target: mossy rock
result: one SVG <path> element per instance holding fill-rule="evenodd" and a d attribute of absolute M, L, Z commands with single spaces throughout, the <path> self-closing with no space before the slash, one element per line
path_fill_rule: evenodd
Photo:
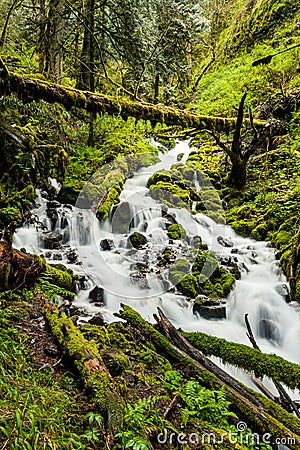
<path fill-rule="evenodd" d="M 52 284 L 53 284 L 71 292 L 74 290 L 74 280 L 78 278 L 77 274 L 73 276 L 72 270 L 70 274 L 70 269 L 65 268 L 64 266 L 60 264 L 54 265 L 47 264 L 46 267 L 46 273 L 47 277 L 51 280 Z"/>
<path fill-rule="evenodd" d="M 182 279 L 177 285 L 178 290 L 184 295 L 191 298 L 195 298 L 198 294 L 198 281 L 196 277 L 190 274 L 186 274 Z"/>
<path fill-rule="evenodd" d="M 181 224 L 172 224 L 167 227 L 167 234 L 170 239 L 178 240 L 187 238 L 186 237 L 186 231 Z"/>
<path fill-rule="evenodd" d="M 58 194 L 57 199 L 60 203 L 75 205 L 77 201 L 79 195 L 81 191 L 82 186 L 78 185 L 78 182 L 75 186 L 75 184 L 69 184 L 67 183 L 63 185 Z"/>
<path fill-rule="evenodd" d="M 102 221 L 108 218 L 111 210 L 112 206 L 118 204 L 120 199 L 120 189 L 119 185 L 118 185 L 109 189 L 102 199 L 98 208 L 97 211 L 96 215 L 99 221 Z"/>
<path fill-rule="evenodd" d="M 148 179 L 147 186 L 149 187 L 154 186 L 160 181 L 170 183 L 168 182 L 172 182 L 172 175 L 171 171 L 167 170 L 161 170 L 156 172 Z"/>
<path fill-rule="evenodd" d="M 116 348 L 110 347 L 106 347 L 102 349 L 101 354 L 103 360 L 110 373 L 114 377 L 123 374 L 126 370 L 130 370 L 131 364 L 128 356 L 120 350 Z"/>
<path fill-rule="evenodd" d="M 133 232 L 128 238 L 131 244 L 134 248 L 139 249 L 143 247 L 147 244 L 148 241 L 146 236 L 141 233 L 137 232 Z"/>
<path fill-rule="evenodd" d="M 257 226 L 257 227 L 253 229 L 251 233 L 251 237 L 255 239 L 260 241 L 265 240 L 268 232 L 268 224 L 266 223 L 262 223 L 258 225 Z"/>

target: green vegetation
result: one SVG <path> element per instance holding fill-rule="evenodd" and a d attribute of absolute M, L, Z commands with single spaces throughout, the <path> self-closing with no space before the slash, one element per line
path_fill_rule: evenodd
<path fill-rule="evenodd" d="M 15 228 L 32 220 L 28 211 L 34 205 L 36 188 L 42 189 L 49 200 L 56 198 L 49 178 L 55 178 L 63 185 L 57 198 L 62 203 L 92 206 L 100 221 L 115 217 L 119 232 L 126 233 L 134 249 L 146 249 L 147 239 L 142 233 L 128 233 L 128 204 L 118 208 L 125 181 L 139 168 L 158 162 L 158 149 L 150 144 L 153 136 L 167 149 L 173 148 L 176 138 L 191 138 L 191 152 L 185 164 L 180 154 L 171 170 L 159 170 L 148 179 L 148 186 L 152 197 L 170 207 L 185 208 L 192 214 L 203 213 L 220 224 L 227 223 L 243 236 L 269 241 L 277 250 L 281 266 L 290 283 L 292 300 L 300 301 L 300 237 L 299 224 L 300 192 L 300 123 L 299 103 L 300 81 L 300 5 L 290 0 L 252 0 L 195 2 L 186 0 L 160 2 L 105 2 L 95 7 L 93 0 L 73 5 L 61 0 L 45 2 L 9 2 L 0 0 L 0 92 L 0 143 L 1 149 L 0 176 L 0 447 L 4 450 L 66 449 L 149 450 L 158 448 L 157 435 L 165 429 L 174 435 L 212 433 L 225 439 L 221 444 L 204 444 L 206 449 L 271 450 L 269 445 L 231 443 L 229 433 L 238 432 L 234 424 L 243 420 L 251 427 L 244 433 L 270 433 L 275 436 L 300 436 L 299 419 L 276 403 L 238 383 L 244 394 L 238 394 L 219 377 L 176 346 L 169 336 L 125 304 L 119 314 L 122 321 L 99 326 L 85 323 L 69 311 L 67 303 L 73 299 L 80 278 L 60 264 L 47 264 L 43 258 L 13 249 L 11 245 Z M 227 297 L 240 273 L 237 266 L 227 271 L 199 237 L 193 241 L 194 249 L 186 251 L 189 233 L 165 209 L 166 229 L 170 241 L 158 257 L 159 270 L 197 309 L 205 297 L 212 303 Z M 217 357 L 262 379 L 265 375 L 292 389 L 299 388 L 299 365 L 248 347 L 204 334 L 183 332 L 184 337 L 204 355 Z M 180 445 L 175 440 L 165 448 L 188 450 L 189 443 Z M 244 176 L 240 184 L 235 169 L 241 161 Z M 143 261 L 137 268 L 144 275 L 151 265 Z"/>

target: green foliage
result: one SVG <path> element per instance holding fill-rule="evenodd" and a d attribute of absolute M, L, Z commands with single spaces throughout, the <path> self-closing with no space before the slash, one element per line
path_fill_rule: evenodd
<path fill-rule="evenodd" d="M 0 428 L 0 441 L 12 450 L 21 450 L 26 449 L 31 450 L 41 447 L 51 449 L 59 448 L 64 449 L 73 449 L 86 448 L 87 440 L 83 432 L 85 425 L 85 418 L 79 415 L 80 402 L 74 400 L 74 391 L 68 392 L 65 387 L 68 378 L 63 375 L 60 380 L 49 371 L 42 371 L 36 370 L 30 352 L 23 346 L 26 339 L 20 335 L 18 330 L 12 327 L 10 323 L 13 312 L 8 309 L 4 312 L 1 308 L 0 315 L 0 363 L 1 367 L 0 374 L 0 391 L 1 395 L 0 406 L 1 417 Z"/>
<path fill-rule="evenodd" d="M 174 240 L 185 239 L 186 237 L 186 232 L 183 226 L 179 224 L 172 224 L 167 227 L 167 234 L 170 239 L 176 239 Z"/>
<path fill-rule="evenodd" d="M 226 394 L 224 388 L 216 391 L 206 389 L 196 381 L 190 380 L 185 385 L 181 394 L 182 398 L 186 405 L 182 411 L 182 421 L 185 426 L 190 420 L 195 418 L 203 420 L 213 424 L 217 427 L 226 427 L 228 424 L 227 417 L 236 417 L 236 415 L 228 410 L 230 403 L 226 399 Z"/>
<path fill-rule="evenodd" d="M 159 397 L 149 396 L 150 397 L 141 398 L 135 403 L 133 405 L 127 404 L 124 417 L 125 430 L 118 432 L 115 436 L 118 442 L 117 447 L 122 449 L 131 448 L 137 450 L 147 450 L 152 448 L 152 445 L 148 438 L 154 435 L 155 432 L 159 432 L 164 428 L 169 427 L 169 423 L 159 415 L 157 408 L 157 404 L 160 399 Z"/>

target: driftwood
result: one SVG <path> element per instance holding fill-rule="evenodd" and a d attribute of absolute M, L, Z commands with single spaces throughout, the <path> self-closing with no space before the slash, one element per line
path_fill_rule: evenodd
<path fill-rule="evenodd" d="M 288 411 L 292 411 L 297 415 L 295 416 L 300 417 L 300 415 L 299 410 L 297 406 L 288 394 L 282 385 L 278 380 L 273 379 L 274 384 L 279 394 L 279 400 L 280 404 Z M 245 320 L 247 331 L 247 335 L 253 347 L 258 350 L 261 351 L 256 341 L 251 328 L 248 318 L 248 314 L 245 314 Z"/>
<path fill-rule="evenodd" d="M 48 82 L 43 80 L 31 78 L 14 73 L 9 72 L 2 60 L 0 58 L 0 92 L 3 96 L 12 93 L 16 93 L 23 102 L 27 102 L 43 100 L 50 103 L 59 103 L 69 109 L 73 107 L 85 109 L 87 111 L 97 113 L 107 113 L 113 115 L 119 115 L 124 118 L 133 117 L 140 119 L 149 120 L 153 123 L 164 123 L 168 125 L 178 125 L 185 128 L 208 129 L 212 129 L 220 131 L 230 131 L 234 129 L 236 124 L 236 118 L 213 117 L 202 115 L 198 115 L 190 111 L 177 109 L 161 105 L 156 105 L 148 103 L 129 100 L 125 98 L 116 98 L 101 94 L 96 94 L 91 92 L 79 90 Z M 257 120 L 255 122 L 257 127 L 263 126 L 266 122 Z"/>
<path fill-rule="evenodd" d="M 300 423 L 298 419 L 287 412 L 277 404 L 237 382 L 246 391 L 255 399 L 252 401 L 246 398 L 233 388 L 228 385 L 207 369 L 199 362 L 192 358 L 169 338 L 171 329 L 177 331 L 168 321 L 165 316 L 161 316 L 166 321 L 168 332 L 167 337 L 142 318 L 139 314 L 127 305 L 121 305 L 123 309 L 114 315 L 121 318 L 137 329 L 153 344 L 158 352 L 168 358 L 170 362 L 182 365 L 186 373 L 190 373 L 190 376 L 195 376 L 195 373 L 201 373 L 202 378 L 206 380 L 209 385 L 217 388 L 221 386 L 225 388 L 228 400 L 232 403 L 232 407 L 240 419 L 245 420 L 248 426 L 254 431 L 262 434 L 269 433 L 274 437 L 278 437 L 285 438 L 291 449 L 298 449 L 300 444 Z M 156 316 L 161 324 L 160 316 Z M 260 408 L 256 403 L 263 405 Z"/>

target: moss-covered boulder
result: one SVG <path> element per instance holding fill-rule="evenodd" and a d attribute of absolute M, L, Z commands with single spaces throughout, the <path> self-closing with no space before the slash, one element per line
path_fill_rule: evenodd
<path fill-rule="evenodd" d="M 129 241 L 134 248 L 136 249 L 140 249 L 146 245 L 148 241 L 146 236 L 141 233 L 137 232 L 133 232 L 129 237 Z"/>
<path fill-rule="evenodd" d="M 178 224 L 172 224 L 167 227 L 167 234 L 170 239 L 178 240 L 181 239 L 185 239 L 186 237 L 186 231 L 182 225 Z"/>

